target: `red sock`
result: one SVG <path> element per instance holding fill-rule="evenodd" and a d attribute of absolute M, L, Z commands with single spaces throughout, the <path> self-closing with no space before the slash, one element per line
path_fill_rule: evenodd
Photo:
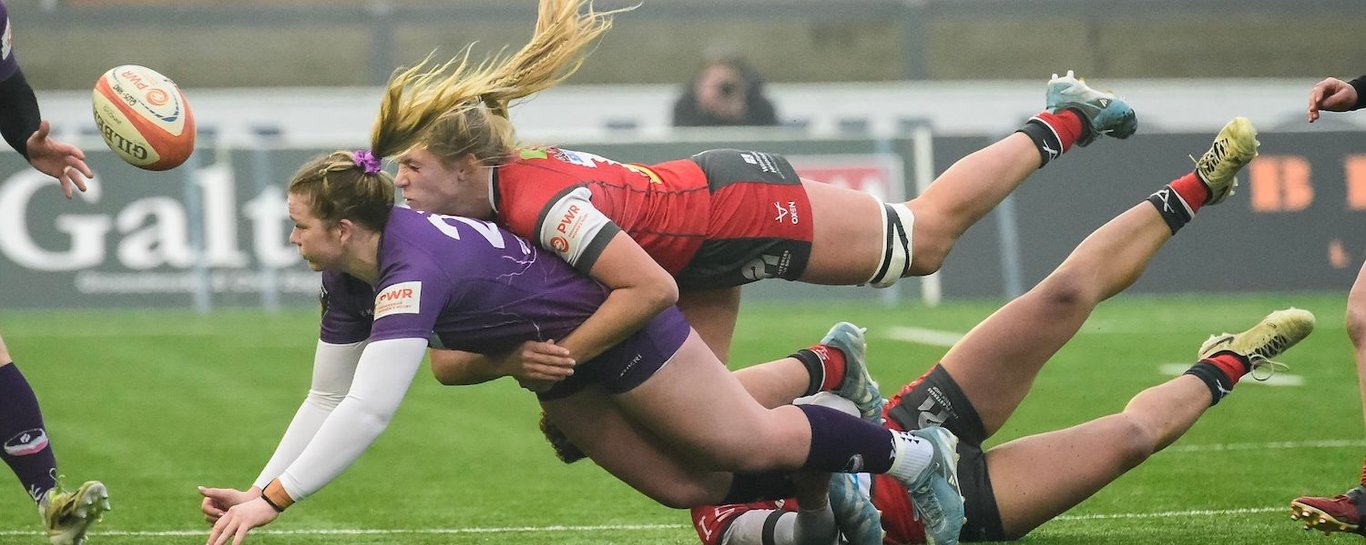
<path fill-rule="evenodd" d="M 1188 206 L 1193 214 L 1199 210 L 1210 197 L 1210 192 L 1208 188 L 1198 177 L 1195 172 L 1191 172 L 1173 181 L 1170 185 L 1174 191 L 1178 193 L 1182 199 Z"/>
<path fill-rule="evenodd" d="M 1225 374 L 1232 384 L 1236 384 L 1242 376 L 1248 373 L 1251 369 L 1250 363 L 1244 358 L 1229 352 L 1223 352 L 1200 361 L 1209 362 Z"/>
<path fill-rule="evenodd" d="M 1063 153 L 1070 149 L 1082 134 L 1083 128 L 1081 117 L 1074 111 L 1065 109 L 1056 113 L 1044 112 L 1039 113 L 1035 117 L 1047 124 L 1052 129 L 1059 139 Z"/>
<path fill-rule="evenodd" d="M 824 379 L 818 391 L 832 391 L 840 385 L 845 376 L 846 358 L 843 352 L 838 349 L 825 345 L 818 344 L 807 348 L 820 359 L 824 372 Z"/>
<path fill-rule="evenodd" d="M 1366 460 L 1364 460 L 1363 463 L 1362 475 L 1361 480 L 1361 484 L 1366 487 Z"/>

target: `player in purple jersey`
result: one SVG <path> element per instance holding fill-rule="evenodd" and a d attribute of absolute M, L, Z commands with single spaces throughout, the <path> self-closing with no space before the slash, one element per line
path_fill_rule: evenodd
<path fill-rule="evenodd" d="M 324 272 L 323 315 L 310 392 L 263 471 L 248 490 L 202 488 L 202 510 L 214 524 L 208 544 L 240 543 L 250 529 L 272 522 L 285 508 L 319 490 L 355 461 L 388 425 L 430 345 L 487 354 L 514 350 L 527 343 L 572 338 L 608 296 L 605 288 L 574 271 L 568 264 L 490 223 L 393 207 L 394 182 L 369 151 L 333 153 L 304 165 L 289 186 L 289 214 L 295 224 L 290 239 L 313 269 Z M 691 329 L 677 309 L 671 307 L 648 321 L 643 328 L 591 359 L 578 363 L 572 376 L 536 393 L 549 419 L 604 469 L 662 504 L 678 507 L 785 497 L 793 493 L 787 474 L 794 471 L 863 472 L 894 475 L 926 509 L 926 527 L 953 544 L 964 519 L 952 461 L 956 437 L 939 427 L 897 433 L 827 407 L 789 405 L 767 410 L 752 398 Z"/>
<path fill-rule="evenodd" d="M 0 0 L 0 16 L 3 26 L 0 30 L 0 134 L 9 145 L 23 156 L 33 168 L 58 180 L 67 199 L 72 199 L 73 187 L 83 191 L 87 190 L 86 180 L 93 178 L 93 171 L 86 165 L 84 152 L 75 146 L 50 138 L 50 124 L 42 119 L 33 89 L 27 82 L 14 54 L 11 26 L 4 3 Z"/>
<path fill-rule="evenodd" d="M 97 481 L 86 482 L 74 492 L 64 491 L 57 483 L 57 466 L 37 398 L 27 380 L 17 367 L 0 338 L 0 441 L 4 441 L 0 456 L 11 469 L 37 504 L 51 542 L 56 545 L 81 543 L 88 529 L 108 507 L 107 492 L 103 484 Z M 13 50 L 12 31 L 5 4 L 0 0 L 0 135 L 36 169 L 59 180 L 68 199 L 72 197 L 72 186 L 86 191 L 85 179 L 93 176 L 80 149 L 50 138 L 48 122 L 42 121 L 35 95 L 19 67 Z"/>

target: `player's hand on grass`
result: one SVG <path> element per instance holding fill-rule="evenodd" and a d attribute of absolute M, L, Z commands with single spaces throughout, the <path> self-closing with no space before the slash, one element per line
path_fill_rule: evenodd
<path fill-rule="evenodd" d="M 214 524 L 205 545 L 224 545 L 230 541 L 233 545 L 239 545 L 244 542 L 247 534 L 252 529 L 266 525 L 278 518 L 279 512 L 262 498 L 258 498 L 235 505 L 227 510 L 225 514 Z"/>
<path fill-rule="evenodd" d="M 247 491 L 231 489 L 211 488 L 201 486 L 197 488 L 203 497 L 201 508 L 207 522 L 211 524 L 215 523 L 232 507 L 261 497 L 261 488 L 254 487 Z"/>
<path fill-rule="evenodd" d="M 61 142 L 50 137 L 50 123 L 45 120 L 40 122 L 39 128 L 26 140 L 26 149 L 31 166 L 37 170 L 57 179 L 61 185 L 66 198 L 71 199 L 73 195 L 73 186 L 83 192 L 87 190 L 87 180 L 93 178 L 93 172 L 85 162 L 85 155 L 82 150 L 73 145 Z"/>
<path fill-rule="evenodd" d="M 526 341 L 519 347 L 511 351 L 499 364 L 499 369 L 502 374 L 516 378 L 522 386 L 535 391 L 541 391 L 572 375 L 576 362 L 570 355 L 568 349 L 556 344 L 554 340 L 546 341 Z M 533 389 L 531 385 L 542 385 L 541 390 Z"/>
<path fill-rule="evenodd" d="M 1308 108 L 1308 119 L 1311 124 L 1320 117 L 1320 110 L 1339 112 L 1346 111 L 1355 105 L 1358 99 L 1356 89 L 1341 79 L 1329 77 L 1319 82 L 1311 90 Z"/>

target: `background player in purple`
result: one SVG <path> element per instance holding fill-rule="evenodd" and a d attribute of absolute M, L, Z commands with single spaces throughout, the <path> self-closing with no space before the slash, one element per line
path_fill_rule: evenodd
<path fill-rule="evenodd" d="M 1317 529 L 1325 533 L 1338 532 L 1350 532 L 1366 536 L 1366 461 L 1363 460 L 1361 477 L 1358 484 L 1342 494 L 1331 497 L 1301 496 L 1291 502 L 1292 518 L 1302 521 L 1306 529 Z M 1331 77 L 1319 82 L 1311 89 L 1307 113 L 1308 121 L 1312 123 L 1320 117 L 1320 111 L 1342 112 L 1366 109 L 1366 74 L 1349 81 Z M 1366 264 L 1364 264 L 1349 292 L 1345 325 L 1353 345 L 1362 399 L 1366 404 Z"/>
<path fill-rule="evenodd" d="M 50 138 L 50 124 L 42 119 L 36 97 L 18 64 L 13 46 L 12 29 L 4 3 L 0 0 L 0 16 L 3 26 L 0 30 L 0 134 L 9 145 L 23 156 L 33 168 L 55 178 L 60 182 L 66 198 L 71 199 L 74 187 L 84 192 L 87 188 L 86 181 L 93 177 L 93 171 L 86 165 L 84 152 L 75 146 Z"/>
<path fill-rule="evenodd" d="M 393 207 L 394 182 L 369 151 L 342 151 L 308 162 L 290 183 L 288 208 L 295 226 L 289 238 L 312 268 L 323 272 L 323 316 L 311 391 L 255 484 L 247 490 L 201 488 L 203 513 L 214 523 L 208 544 L 240 543 L 251 529 L 272 522 L 287 506 L 319 490 L 355 461 L 385 428 L 406 393 L 429 345 L 484 354 L 507 352 L 529 342 L 572 338 L 608 296 L 604 287 L 579 274 L 564 261 L 487 222 Z M 939 426 L 897 433 L 827 407 L 789 405 L 767 410 L 751 397 L 674 308 L 668 308 L 629 337 L 576 367 L 572 376 L 537 393 L 548 418 L 604 469 L 662 504 L 679 507 L 785 497 L 792 493 L 789 471 L 890 473 L 910 490 L 918 505 L 935 507 L 925 519 L 927 530 L 953 544 L 964 519 L 952 461 L 956 438 Z"/>
<path fill-rule="evenodd" d="M 108 507 L 107 492 L 103 484 L 97 481 L 86 482 L 74 492 L 63 491 L 57 484 L 57 466 L 36 395 L 0 340 L 0 440 L 4 441 L 0 456 L 15 474 L 38 506 L 50 539 L 54 545 L 81 543 L 88 529 Z M 5 4 L 0 0 L 0 135 L 37 170 L 58 179 L 68 199 L 72 197 L 72 186 L 86 191 L 85 180 L 93 176 L 80 149 L 49 137 L 49 122 L 42 121 L 35 95 L 19 67 L 13 46 L 12 29 Z"/>

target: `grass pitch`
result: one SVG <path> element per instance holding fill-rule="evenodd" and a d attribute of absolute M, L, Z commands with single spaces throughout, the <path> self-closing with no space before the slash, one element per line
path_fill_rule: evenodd
<path fill-rule="evenodd" d="M 1306 536 L 1288 517 L 1287 501 L 1302 493 L 1335 494 L 1355 483 L 1365 444 L 1354 364 L 1343 326 L 1344 294 L 1119 298 L 1102 306 L 1071 343 L 1049 363 L 1015 417 L 989 444 L 1074 424 L 1119 410 L 1139 390 L 1167 379 L 1162 365 L 1189 364 L 1208 333 L 1242 330 L 1276 308 L 1294 305 L 1314 311 L 1319 319 L 1316 333 L 1283 357 L 1303 383 L 1272 386 L 1243 381 L 1235 394 L 1213 409 L 1182 439 L 1097 495 L 1025 538 L 1036 544 L 1164 543 L 1177 544 L 1325 542 L 1321 536 Z M 50 435 L 68 482 L 100 478 L 110 487 L 114 509 L 92 535 L 91 545 L 203 544 L 207 527 L 199 516 L 196 485 L 246 487 L 255 478 L 307 390 L 317 323 L 315 309 L 271 315 L 235 309 L 202 316 L 181 312 L 8 312 L 0 317 L 0 330 L 42 402 Z M 535 398 L 506 380 L 472 387 L 440 387 L 423 370 L 390 428 L 362 459 L 325 490 L 292 509 L 249 542 L 264 544 L 696 544 L 687 513 L 659 507 L 587 462 L 565 467 L 556 461 L 536 430 Z M 870 365 L 886 391 L 914 379 L 947 348 L 893 339 L 898 326 L 961 334 L 1000 305 L 995 302 L 952 302 L 933 309 L 914 304 L 892 309 L 853 303 L 748 304 L 742 315 L 732 358 L 735 363 L 771 360 L 818 340 L 833 321 L 848 320 L 869 327 Z M 0 544 L 44 544 L 32 506 L 12 476 L 0 481 Z M 1358 542 L 1356 536 L 1339 536 L 1330 542 Z"/>

